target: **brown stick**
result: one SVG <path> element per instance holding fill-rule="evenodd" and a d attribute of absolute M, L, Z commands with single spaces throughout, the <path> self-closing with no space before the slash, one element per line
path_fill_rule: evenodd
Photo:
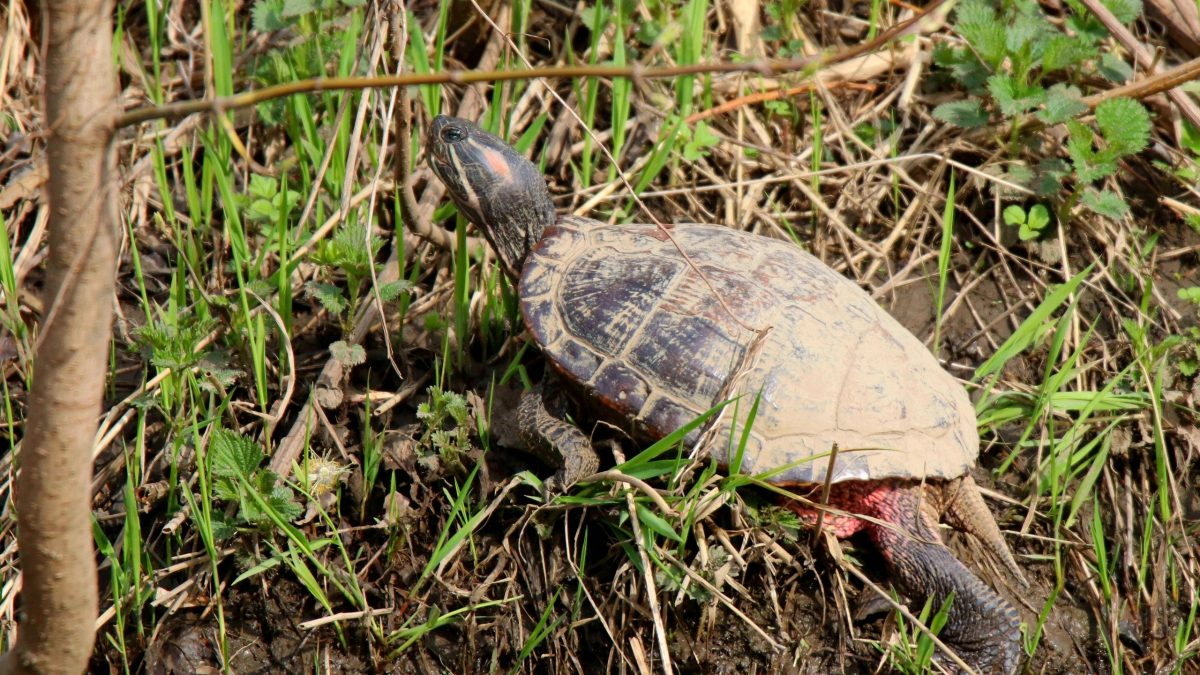
<path fill-rule="evenodd" d="M 45 5 L 48 35 L 45 91 L 50 210 L 46 295 L 47 306 L 36 351 L 36 375 L 30 395 L 26 434 L 19 449 L 16 494 L 24 617 L 15 648 L 0 660 L 0 673 L 83 673 L 91 656 L 98 603 L 90 514 L 91 453 L 107 371 L 119 227 L 115 198 L 116 170 L 112 141 L 117 113 L 117 90 L 111 51 L 112 0 L 56 0 Z"/>
<path fill-rule="evenodd" d="M 745 62 L 719 62 L 666 67 L 644 67 L 639 64 L 623 66 L 597 65 L 579 65 L 496 71 L 488 69 L 455 70 L 435 73 L 405 73 L 389 76 L 330 78 L 316 78 L 281 84 L 254 91 L 228 96 L 134 109 L 121 116 L 117 121 L 120 127 L 156 119 L 170 119 L 201 112 L 218 112 L 255 105 L 271 99 L 303 93 L 312 93 L 337 89 L 356 89 L 427 84 L 462 84 L 538 78 L 623 77 L 635 80 L 648 79 L 671 79 L 690 74 L 748 72 L 771 75 L 814 69 L 844 61 L 872 51 L 909 33 L 921 20 L 947 0 L 932 0 L 919 14 L 886 30 L 874 39 L 839 52 L 787 60 L 760 60 Z"/>

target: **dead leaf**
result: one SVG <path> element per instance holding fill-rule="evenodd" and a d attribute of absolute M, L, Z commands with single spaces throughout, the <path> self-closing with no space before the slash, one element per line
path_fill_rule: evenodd
<path fill-rule="evenodd" d="M 345 395 L 340 388 L 335 388 L 319 386 L 314 389 L 313 396 L 317 403 L 324 409 L 335 409 L 340 406 Z"/>
<path fill-rule="evenodd" d="M 16 175 L 0 192 L 0 209 L 8 209 L 20 200 L 32 200 L 40 196 L 40 191 L 42 186 L 48 178 L 47 162 L 39 161 L 34 164 L 33 168 Z"/>
<path fill-rule="evenodd" d="M 738 50 L 745 57 L 761 57 L 765 52 L 764 46 L 761 36 L 761 26 L 759 18 L 761 11 L 759 0 L 732 0 L 727 4 L 735 29 L 735 38 Z"/>
<path fill-rule="evenodd" d="M 1200 11 L 1195 0 L 1147 0 L 1145 7 L 1147 15 L 1163 25 L 1174 42 L 1177 45 L 1193 57 L 1200 55 Z"/>

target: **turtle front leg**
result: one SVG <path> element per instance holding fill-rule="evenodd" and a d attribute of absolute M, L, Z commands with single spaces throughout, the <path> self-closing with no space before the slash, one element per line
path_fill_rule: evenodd
<path fill-rule="evenodd" d="M 518 411 L 518 431 L 530 451 L 542 457 L 548 462 L 562 467 L 557 473 L 545 482 L 548 492 L 560 492 L 581 479 L 596 472 L 599 465 L 599 459 L 588 436 L 566 418 L 566 407 L 561 396 L 555 396 L 542 386 L 523 394 Z"/>
<path fill-rule="evenodd" d="M 1022 650 L 1019 616 L 1013 607 L 987 586 L 943 545 L 936 530 L 936 519 L 919 486 L 902 486 L 893 484 L 882 487 L 868 498 L 878 518 L 894 525 L 890 527 L 873 524 L 867 527 L 872 539 L 887 561 L 892 579 L 900 590 L 920 606 L 930 597 L 936 612 L 953 593 L 953 597 L 946 623 L 939 635 L 963 660 L 981 673 L 1013 673 L 1019 664 Z"/>

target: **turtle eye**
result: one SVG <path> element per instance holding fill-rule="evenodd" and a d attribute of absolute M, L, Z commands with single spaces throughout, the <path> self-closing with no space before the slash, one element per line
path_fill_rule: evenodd
<path fill-rule="evenodd" d="M 459 127 L 455 126 L 448 126 L 441 131 L 441 137 L 443 142 L 451 144 L 461 142 L 467 138 L 467 133 Z"/>

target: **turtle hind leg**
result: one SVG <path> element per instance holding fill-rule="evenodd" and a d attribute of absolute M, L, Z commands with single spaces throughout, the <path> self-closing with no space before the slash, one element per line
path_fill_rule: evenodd
<path fill-rule="evenodd" d="M 528 450 L 561 469 L 546 482 L 546 489 L 551 492 L 559 492 L 583 478 L 596 472 L 599 465 L 599 459 L 589 438 L 575 425 L 567 419 L 562 395 L 556 395 L 551 388 L 538 387 L 523 394 L 518 410 L 518 431 Z"/>
<path fill-rule="evenodd" d="M 906 485 L 891 482 L 882 484 L 865 497 L 871 514 L 888 525 L 872 524 L 865 529 L 888 563 L 890 575 L 899 590 L 919 605 L 931 597 L 936 611 L 953 595 L 946 623 L 939 635 L 963 660 L 981 673 L 1013 673 L 1019 664 L 1022 650 L 1019 616 L 1014 608 L 980 580 L 942 544 L 938 536 L 931 506 L 919 485 Z"/>

